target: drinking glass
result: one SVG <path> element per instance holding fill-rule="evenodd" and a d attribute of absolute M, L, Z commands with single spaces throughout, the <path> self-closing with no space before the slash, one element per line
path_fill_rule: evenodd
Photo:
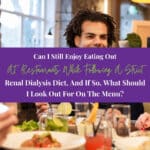
<path fill-rule="evenodd" d="M 86 118 L 87 118 L 87 117 L 89 113 L 89 103 L 85 102 L 78 102 L 80 103 L 75 103 L 75 111 L 76 123 L 78 124 L 79 123 Z"/>
<path fill-rule="evenodd" d="M 47 119 L 51 119 L 55 116 L 57 115 L 57 105 L 53 104 L 50 104 L 50 105 L 49 109 L 45 112 L 42 113 L 39 119 L 39 126 L 40 130 L 45 130 L 46 124 Z"/>
<path fill-rule="evenodd" d="M 130 117 L 131 119 L 130 115 L 131 117 L 130 109 L 130 105 L 119 104 L 116 104 L 112 105 L 112 111 L 113 115 L 112 113 L 113 118 L 112 116 L 113 128 L 114 130 L 116 135 L 126 137 L 124 136 L 129 136 L 130 134 L 131 121 Z"/>
<path fill-rule="evenodd" d="M 86 140 L 85 149 L 88 150 L 111 150 L 112 142 L 112 131 L 111 124 L 108 119 L 107 121 L 104 116 L 103 116 L 100 121 L 100 125 L 98 126 L 98 124 L 93 128 L 97 128 L 98 127 L 97 134 L 95 131 L 95 133 L 91 134 L 87 133 L 89 134 L 85 135 Z M 92 131 L 94 132 L 94 130 Z"/>
<path fill-rule="evenodd" d="M 47 112 L 43 112 L 40 117 L 39 120 L 38 125 L 39 123 L 39 129 L 41 130 L 45 130 L 46 126 L 46 120 L 48 119 L 52 119 L 53 117 L 53 111 L 50 109 L 49 108 Z"/>

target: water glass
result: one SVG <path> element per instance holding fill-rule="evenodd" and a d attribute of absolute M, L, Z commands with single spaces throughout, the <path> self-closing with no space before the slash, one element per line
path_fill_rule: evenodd
<path fill-rule="evenodd" d="M 77 118 L 80 117 L 87 117 L 89 109 L 89 103 L 85 102 L 78 102 L 80 103 L 75 103 L 75 115 Z"/>
<path fill-rule="evenodd" d="M 113 128 L 114 130 L 116 135 L 126 137 L 124 136 L 129 136 L 130 134 L 131 121 L 130 117 L 131 119 L 130 105 L 119 104 L 115 104 L 113 105 L 112 106 L 112 111 L 113 115 L 112 113 L 113 118 L 112 116 Z"/>
<path fill-rule="evenodd" d="M 80 123 L 80 122 L 86 118 L 87 118 L 87 117 L 89 113 L 89 103 L 85 102 L 78 102 L 80 103 L 75 103 L 75 110 L 76 124 Z"/>
<path fill-rule="evenodd" d="M 53 118 L 53 112 L 50 108 L 47 112 L 43 112 L 40 116 L 38 124 L 39 124 L 39 129 L 41 130 L 45 130 L 46 126 L 46 122 L 48 118 L 49 119 Z"/>

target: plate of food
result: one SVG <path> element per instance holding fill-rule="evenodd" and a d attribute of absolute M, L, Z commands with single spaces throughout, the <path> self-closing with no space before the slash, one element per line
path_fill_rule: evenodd
<path fill-rule="evenodd" d="M 85 138 L 81 136 L 69 133 L 64 132 L 60 132 L 50 131 L 52 132 L 44 131 L 31 131 L 27 132 L 13 133 L 8 134 L 7 138 L 3 144 L 2 147 L 7 149 L 16 150 L 33 150 L 37 149 L 42 150 L 50 150 L 48 149 L 55 150 L 65 150 L 78 149 L 84 145 L 85 143 Z"/>

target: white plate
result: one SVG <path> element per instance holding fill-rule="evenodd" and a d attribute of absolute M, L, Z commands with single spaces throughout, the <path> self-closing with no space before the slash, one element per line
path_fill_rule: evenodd
<path fill-rule="evenodd" d="M 134 150 L 139 149 L 137 148 L 145 142 L 145 141 L 149 141 L 150 140 L 149 137 L 144 136 L 141 136 L 137 137 L 122 137 L 115 139 L 115 146 L 120 150 L 127 150 L 131 149 Z"/>
<path fill-rule="evenodd" d="M 139 131 L 141 130 L 137 131 L 131 132 L 130 136 L 134 137 L 141 136 L 149 136 L 150 138 L 150 131 L 149 130 L 147 131 Z"/>
<path fill-rule="evenodd" d="M 56 139 L 61 143 L 61 148 L 52 148 L 50 149 L 53 150 L 65 150 L 78 149 L 78 148 L 83 146 L 85 143 L 85 138 L 81 136 L 69 133 L 61 132 L 50 132 L 53 138 L 54 137 Z M 28 139 L 31 139 L 34 134 L 39 134 L 46 133 L 43 131 L 34 131 L 32 132 L 28 132 L 14 133 L 8 134 L 8 136 L 4 143 L 2 147 L 7 148 L 13 150 L 33 150 L 37 149 L 37 148 L 20 148 L 21 143 Z M 49 150 L 50 148 L 39 148 L 38 149 L 42 150 Z"/>

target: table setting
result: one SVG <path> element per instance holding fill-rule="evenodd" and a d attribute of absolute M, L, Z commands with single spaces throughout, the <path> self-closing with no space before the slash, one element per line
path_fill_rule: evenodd
<path fill-rule="evenodd" d="M 150 126 L 149 118 L 148 120 L 149 114 L 147 117 L 147 113 L 142 114 L 137 120 L 131 120 L 130 113 L 130 109 L 129 105 L 124 105 L 114 104 L 116 105 L 112 105 L 112 109 L 119 110 L 119 113 L 117 113 L 113 114 L 113 123 L 112 134 L 112 138 L 115 149 L 116 150 L 148 150 L 150 147 L 150 133 L 147 123 Z M 144 118 L 144 122 L 143 120 Z"/>
<path fill-rule="evenodd" d="M 100 103 L 95 102 L 90 104 L 90 110 L 89 107 L 89 103 L 81 102 L 83 103 L 75 103 L 75 108 L 73 109 L 70 103 L 66 102 L 61 103 L 54 107 L 50 106 L 49 110 L 41 115 L 38 122 L 33 120 L 25 121 L 21 124 L 12 127 L 11 131 L 2 145 L 0 149 L 7 150 L 36 150 L 34 149 L 46 150 L 50 149 L 55 150 L 98 150 L 96 149 L 105 150 L 149 150 L 150 142 L 150 130 L 139 129 L 138 120 L 130 120 L 130 106 L 122 104 L 121 105 L 115 104 L 111 106 L 111 111 L 100 109 L 99 108 Z M 74 116 L 70 115 L 72 111 L 74 111 Z"/>

